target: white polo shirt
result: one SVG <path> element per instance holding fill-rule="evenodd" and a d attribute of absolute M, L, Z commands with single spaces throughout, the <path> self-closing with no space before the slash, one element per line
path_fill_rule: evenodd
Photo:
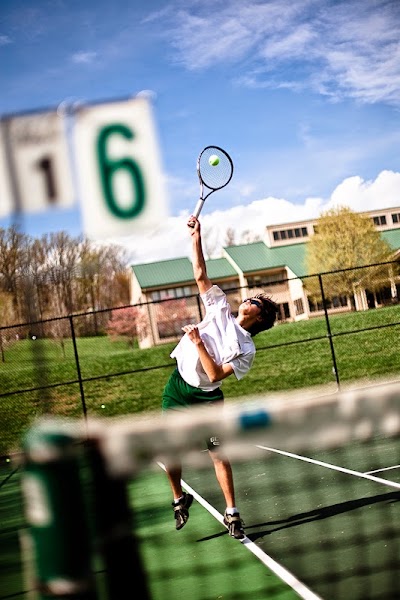
<path fill-rule="evenodd" d="M 225 293 L 218 286 L 213 285 L 205 294 L 200 295 L 206 311 L 205 317 L 198 326 L 199 332 L 203 342 L 209 354 L 217 364 L 231 364 L 236 377 L 239 381 L 248 371 L 252 365 L 256 350 L 250 334 L 238 324 L 230 309 Z M 196 346 L 189 338 L 186 333 L 169 356 L 176 359 L 178 369 L 183 379 L 189 384 L 204 391 L 211 391 L 220 388 L 222 381 L 211 383 L 201 364 Z"/>

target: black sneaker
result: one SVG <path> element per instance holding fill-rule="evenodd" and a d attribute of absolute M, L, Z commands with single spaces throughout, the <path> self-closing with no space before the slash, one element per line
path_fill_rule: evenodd
<path fill-rule="evenodd" d="M 240 517 L 240 513 L 235 513 L 232 515 L 230 515 L 225 512 L 223 521 L 228 530 L 230 536 L 236 539 L 243 539 L 245 536 L 245 534 L 243 526 L 244 524 Z"/>
<path fill-rule="evenodd" d="M 193 496 L 190 494 L 184 492 L 182 497 L 178 503 L 173 502 L 172 505 L 174 512 L 176 523 L 176 530 L 179 530 L 185 525 L 189 518 L 189 509 L 193 501 Z"/>

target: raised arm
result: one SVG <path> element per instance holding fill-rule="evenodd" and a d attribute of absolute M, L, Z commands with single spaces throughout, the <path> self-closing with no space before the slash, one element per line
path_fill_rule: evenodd
<path fill-rule="evenodd" d="M 212 287 L 212 283 L 207 274 L 206 266 L 202 248 L 201 231 L 200 223 L 196 217 L 190 216 L 188 223 L 188 227 L 190 231 L 192 239 L 192 257 L 194 277 L 200 294 L 204 293 Z"/>
<path fill-rule="evenodd" d="M 191 341 L 195 344 L 202 366 L 210 381 L 213 382 L 221 381 L 233 373 L 233 369 L 232 364 L 226 363 L 218 365 L 208 352 L 202 340 L 197 325 L 187 325 L 182 328 Z"/>

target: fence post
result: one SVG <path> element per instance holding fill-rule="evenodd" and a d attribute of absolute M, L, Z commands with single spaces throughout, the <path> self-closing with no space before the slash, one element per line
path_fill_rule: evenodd
<path fill-rule="evenodd" d="M 4 351 L 3 340 L 2 331 L 0 331 L 0 344 L 1 362 L 5 363 L 5 355 Z"/>
<path fill-rule="evenodd" d="M 87 417 L 87 411 L 85 401 L 84 391 L 83 384 L 80 367 L 79 358 L 76 341 L 76 339 L 73 322 L 73 317 L 70 315 L 68 318 L 70 323 L 71 335 L 73 346 L 78 378 L 79 385 L 81 398 L 82 407 L 85 421 Z"/>
<path fill-rule="evenodd" d="M 332 358 L 333 365 L 333 369 L 335 376 L 338 388 L 340 391 L 340 382 L 335 353 L 329 318 L 327 309 L 325 296 L 321 274 L 318 274 L 319 283 L 320 287 L 323 306 L 326 324 L 330 346 Z"/>

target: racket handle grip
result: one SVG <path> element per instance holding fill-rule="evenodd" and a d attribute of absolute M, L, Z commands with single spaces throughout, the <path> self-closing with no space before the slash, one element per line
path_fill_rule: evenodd
<path fill-rule="evenodd" d="M 204 200 L 203 199 L 199 199 L 195 208 L 194 213 L 193 211 L 193 216 L 198 217 L 202 209 L 204 204 Z M 194 223 L 193 225 L 189 224 L 189 226 L 193 228 L 194 227 Z"/>
<path fill-rule="evenodd" d="M 200 198 L 197 204 L 193 213 L 193 217 L 194 216 L 197 218 L 202 210 L 204 204 L 204 200 Z"/>

